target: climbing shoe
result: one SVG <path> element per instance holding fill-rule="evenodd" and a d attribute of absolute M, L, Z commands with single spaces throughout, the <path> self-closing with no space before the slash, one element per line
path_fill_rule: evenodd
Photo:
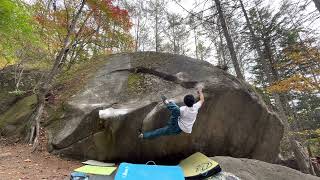
<path fill-rule="evenodd" d="M 138 136 L 139 139 L 143 139 L 143 133 L 140 133 Z"/>
<path fill-rule="evenodd" d="M 161 98 L 164 104 L 168 104 L 169 103 L 167 99 L 164 95 L 161 95 Z"/>
<path fill-rule="evenodd" d="M 139 139 L 143 139 L 143 134 L 141 129 L 139 129 L 138 132 L 138 137 Z"/>

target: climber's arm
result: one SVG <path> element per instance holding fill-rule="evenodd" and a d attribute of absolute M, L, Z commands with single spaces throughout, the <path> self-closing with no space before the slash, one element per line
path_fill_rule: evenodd
<path fill-rule="evenodd" d="M 202 87 L 199 87 L 197 90 L 198 95 L 199 94 L 201 105 L 204 103 L 205 99 L 204 100 L 204 95 L 202 91 Z"/>

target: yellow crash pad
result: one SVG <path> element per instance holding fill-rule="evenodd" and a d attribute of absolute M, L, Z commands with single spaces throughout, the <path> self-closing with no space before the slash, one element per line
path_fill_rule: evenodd
<path fill-rule="evenodd" d="M 74 170 L 74 171 L 78 172 L 89 173 L 87 174 L 103 175 L 111 175 L 116 169 L 116 167 L 106 167 L 98 166 L 86 165 L 84 166 L 83 166 Z"/>
<path fill-rule="evenodd" d="M 179 165 L 183 170 L 185 178 L 186 177 L 192 177 L 207 173 L 208 172 L 218 166 L 219 164 L 206 156 L 203 154 L 199 152 L 198 152 L 181 161 Z"/>

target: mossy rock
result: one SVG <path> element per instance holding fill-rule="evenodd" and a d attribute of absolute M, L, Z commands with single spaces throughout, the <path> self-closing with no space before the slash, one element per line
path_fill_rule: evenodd
<path fill-rule="evenodd" d="M 9 94 L 7 90 L 6 92 L 1 90 L 0 93 L 0 116 L 3 112 L 4 114 L 12 105 L 13 104 L 18 100 L 21 98 L 21 97 Z"/>
<path fill-rule="evenodd" d="M 15 71 L 19 72 L 22 70 L 20 69 L 17 70 L 15 65 L 10 65 L 0 71 L 0 115 L 2 115 L 8 111 L 12 106 L 25 97 L 30 96 L 35 86 L 39 81 L 44 71 L 27 67 L 25 69 L 23 72 L 21 80 L 18 89 L 16 89 Z"/>
<path fill-rule="evenodd" d="M 128 77 L 128 83 L 127 81 L 128 85 L 127 83 L 128 88 L 127 89 L 129 94 L 140 94 L 144 92 L 142 91 L 144 88 L 143 86 L 144 82 L 144 78 L 142 74 L 136 73 L 130 73 Z"/>
<path fill-rule="evenodd" d="M 22 99 L 9 108 L 5 113 L 0 116 L 0 131 L 2 135 L 7 135 L 11 134 L 17 130 L 22 130 L 25 125 L 26 125 L 26 121 L 25 121 L 32 113 L 35 107 L 34 105 L 38 102 L 37 101 L 36 95 L 32 95 Z"/>
<path fill-rule="evenodd" d="M 55 132 L 62 128 L 64 124 L 62 116 L 63 117 L 65 113 L 65 108 L 63 104 L 58 104 L 60 105 L 52 106 L 48 106 L 46 107 L 46 111 L 48 115 L 48 117 L 43 124 L 44 127 L 50 129 L 54 132 Z"/>
<path fill-rule="evenodd" d="M 136 67 L 143 67 L 154 68 L 163 67 L 163 65 L 168 65 L 172 59 L 172 55 L 171 55 L 168 53 L 163 53 L 149 52 L 145 52 L 143 53 L 139 52 L 132 55 L 133 59 L 134 59 L 133 64 Z"/>

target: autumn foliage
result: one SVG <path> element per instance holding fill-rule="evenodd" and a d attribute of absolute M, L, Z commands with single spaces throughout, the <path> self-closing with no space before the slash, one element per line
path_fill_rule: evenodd
<path fill-rule="evenodd" d="M 283 73 L 285 78 L 281 79 L 281 80 L 274 83 L 266 89 L 270 92 L 281 92 L 279 93 L 292 91 L 303 92 L 320 92 L 320 85 L 318 81 L 320 74 L 320 52 L 318 48 L 312 46 L 307 42 L 303 43 L 297 43 L 288 47 L 283 50 L 284 56 L 285 57 L 284 62 L 278 64 L 277 67 Z"/>
<path fill-rule="evenodd" d="M 128 51 L 132 46 L 132 39 L 129 33 L 131 26 L 130 18 L 127 10 L 121 8 L 115 5 L 113 0 L 87 0 L 86 5 L 82 13 L 76 28 L 76 30 L 72 35 L 72 39 L 77 40 L 75 50 L 79 54 L 78 58 L 81 56 L 88 57 L 88 52 L 111 52 L 116 49 L 119 51 Z M 68 27 L 72 20 L 72 14 L 76 11 L 81 1 L 57 1 L 58 3 L 52 4 L 52 1 L 39 0 L 33 5 L 35 14 L 34 18 L 40 27 L 39 32 L 43 38 L 44 42 L 46 42 L 48 49 L 54 53 L 61 45 L 63 37 L 68 33 Z M 86 51 L 82 50 L 86 48 Z"/>
<path fill-rule="evenodd" d="M 94 14 L 96 17 L 100 15 L 101 15 L 102 12 L 111 19 L 119 25 L 126 30 L 128 30 L 130 29 L 132 24 L 131 25 L 130 19 L 128 13 L 128 11 L 119 7 L 114 5 L 114 0 L 88 0 L 87 3 L 88 5 L 94 13 Z"/>

